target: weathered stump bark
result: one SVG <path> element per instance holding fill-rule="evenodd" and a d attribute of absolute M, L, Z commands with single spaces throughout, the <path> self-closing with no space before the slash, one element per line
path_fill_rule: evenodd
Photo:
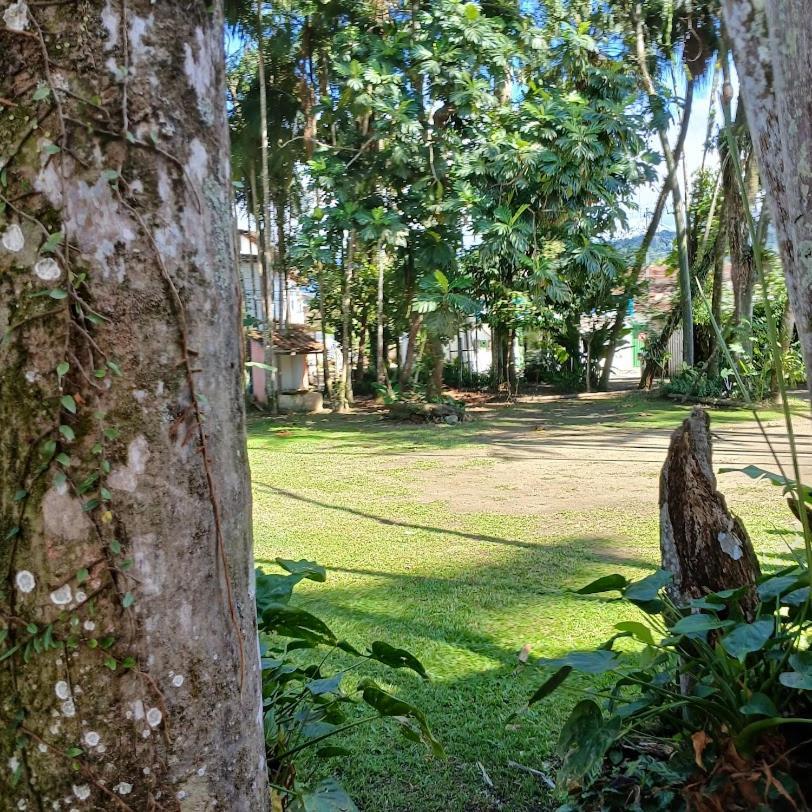
<path fill-rule="evenodd" d="M 747 532 L 741 521 L 729 511 L 723 496 L 718 490 L 712 464 L 712 447 L 709 416 L 698 406 L 673 434 L 660 481 L 660 542 L 663 568 L 673 573 L 674 579 L 668 593 L 676 603 L 681 604 L 719 590 L 751 586 L 741 603 L 746 614 L 750 614 L 756 604 L 755 583 L 760 574 L 759 564 Z"/>

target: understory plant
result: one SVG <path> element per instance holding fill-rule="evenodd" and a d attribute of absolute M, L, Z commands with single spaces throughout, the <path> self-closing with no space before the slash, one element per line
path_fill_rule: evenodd
<path fill-rule="evenodd" d="M 558 741 L 559 785 L 570 792 L 570 801 L 561 810 L 761 809 L 774 810 L 807 808 L 812 760 L 812 667 L 809 569 L 803 560 L 761 578 L 755 586 L 717 591 L 677 606 L 666 593 L 673 576 L 662 569 L 634 583 L 619 574 L 604 576 L 576 591 L 582 595 L 615 594 L 641 611 L 641 619 L 616 624 L 616 634 L 592 652 L 574 652 L 555 660 L 540 660 L 538 665 L 555 669 L 529 700 L 533 705 L 559 689 L 574 671 L 600 679 L 573 708 Z M 617 651 L 616 642 L 629 638 L 642 646 L 642 651 Z M 764 473 L 751 466 L 745 472 L 758 476 Z"/>
<path fill-rule="evenodd" d="M 325 582 L 326 568 L 306 560 L 292 561 L 279 558 L 275 560 L 283 572 L 267 573 L 256 570 L 256 594 L 262 674 L 263 714 L 266 755 L 274 809 L 292 812 L 352 812 L 357 808 L 335 778 L 312 782 L 312 775 L 302 774 L 305 755 L 311 773 L 320 771 L 320 764 L 352 756 L 350 751 L 334 743 L 342 733 L 360 725 L 389 720 L 408 740 L 423 744 L 436 756 L 443 757 L 443 749 L 429 728 L 425 715 L 417 708 L 385 690 L 370 678 L 363 678 L 348 686 L 347 673 L 371 660 L 393 669 L 409 669 L 425 680 L 429 678 L 422 664 L 409 652 L 375 640 L 363 651 L 338 638 L 322 620 L 292 603 L 294 588 L 303 580 Z M 339 670 L 327 668 L 331 655 L 339 651 L 356 659 L 353 666 Z"/>

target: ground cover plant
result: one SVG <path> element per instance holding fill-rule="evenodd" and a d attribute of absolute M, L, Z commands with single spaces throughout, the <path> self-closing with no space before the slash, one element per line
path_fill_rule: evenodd
<path fill-rule="evenodd" d="M 614 624 L 639 618 L 633 607 L 571 592 L 601 575 L 619 572 L 630 580 L 641 579 L 659 564 L 656 486 L 670 431 L 688 414 L 687 406 L 630 394 L 519 402 L 513 406 L 472 410 L 473 421 L 455 426 L 424 427 L 386 423 L 375 414 L 253 420 L 249 435 L 258 566 L 272 570 L 275 555 L 321 561 L 330 575 L 326 584 L 300 584 L 301 604 L 327 623 L 336 634 L 359 647 L 369 640 L 385 639 L 417 656 L 432 679 L 428 684 L 415 675 L 370 665 L 369 676 L 423 710 L 446 751 L 448 760 L 429 759 L 417 747 L 391 747 L 392 735 L 369 727 L 349 732 L 341 741 L 354 755 L 333 765 L 339 778 L 362 810 L 552 809 L 561 801 L 543 780 L 510 764 L 536 768 L 554 780 L 558 766 L 555 751 L 560 728 L 592 678 L 576 675 L 539 710 L 526 704 L 544 675 L 522 663 L 521 652 L 529 645 L 531 660 L 596 647 L 613 633 Z M 794 525 L 777 487 L 727 473 L 720 480 L 734 510 L 744 518 L 766 568 L 787 566 Z M 768 456 L 747 410 L 723 410 L 714 416 L 719 465 L 742 466 Z M 774 427 L 780 413 L 766 410 L 763 418 Z"/>

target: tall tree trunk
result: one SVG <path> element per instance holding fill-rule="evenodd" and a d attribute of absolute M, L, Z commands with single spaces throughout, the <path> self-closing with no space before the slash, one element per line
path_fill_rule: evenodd
<path fill-rule="evenodd" d="M 331 401 L 333 397 L 333 391 L 328 352 L 327 346 L 326 325 L 324 298 L 324 273 L 321 263 L 317 263 L 318 305 L 323 347 L 322 355 L 324 386 L 325 393 Z"/>
<path fill-rule="evenodd" d="M 725 243 L 724 235 L 720 235 L 716 242 L 714 250 L 713 282 L 711 308 L 711 314 L 715 323 L 721 328 L 722 322 L 722 300 L 724 280 L 723 274 L 725 255 L 724 247 Z M 710 378 L 716 378 L 720 373 L 720 359 L 722 350 L 715 329 L 712 334 L 713 338 L 712 349 L 708 365 L 708 373 Z M 724 203 L 720 218 L 720 229 L 724 229 L 725 216 Z"/>
<path fill-rule="evenodd" d="M 279 371 L 277 366 L 274 342 L 274 264 L 271 248 L 271 207 L 267 123 L 267 97 L 264 52 L 264 32 L 263 5 L 261 0 L 257 0 L 256 8 L 257 12 L 258 74 L 260 102 L 260 122 L 261 168 L 263 239 L 263 291 L 265 307 L 265 321 L 264 342 L 265 352 L 264 363 L 271 369 L 266 369 L 266 393 L 272 414 L 278 414 Z"/>
<path fill-rule="evenodd" d="M 648 252 L 659 228 L 666 202 L 672 188 L 672 175 L 669 170 L 663 183 L 642 242 L 635 254 L 634 261 L 628 282 L 625 288 L 623 298 L 617 308 L 604 361 L 598 388 L 602 391 L 608 391 L 614 356 L 623 333 L 628 301 L 639 282 L 641 274 L 646 266 Z M 673 151 L 674 160 L 679 162 L 682 158 L 692 113 L 693 93 L 693 83 L 690 82 L 689 91 L 686 95 L 679 135 Z"/>
<path fill-rule="evenodd" d="M 239 285 L 231 228 L 222 20 L 219 3 L 97 2 L 80 6 L 17 4 L 17 15 L 4 0 L 6 29 L 0 33 L 0 97 L 15 99 L 31 116 L 4 116 L 3 139 L 12 148 L 0 192 L 0 333 L 0 551 L 0 807 L 4 809 L 268 809 L 251 557 L 250 493 L 245 460 Z M 101 99 L 106 111 L 103 135 L 93 125 L 95 114 L 81 98 Z M 120 79 L 98 66 L 100 57 L 124 68 Z"/>
<path fill-rule="evenodd" d="M 287 258 L 287 239 L 285 227 L 286 197 L 282 196 L 275 199 L 277 235 L 276 257 L 277 261 L 276 273 L 280 280 L 281 286 L 279 308 L 279 322 L 286 334 L 289 330 L 291 313 L 290 306 L 289 273 Z"/>
<path fill-rule="evenodd" d="M 683 335 L 683 362 L 689 366 L 693 366 L 694 360 L 693 313 L 692 309 L 691 278 L 688 250 L 688 221 L 685 200 L 680 187 L 677 161 L 668 139 L 667 127 L 660 125 L 658 131 L 669 177 L 671 181 L 671 192 L 677 236 L 677 247 L 679 262 L 679 274 Z M 647 53 L 643 26 L 642 3 L 637 3 L 635 7 L 636 47 L 637 61 L 646 91 L 653 102 L 657 98 L 657 92 L 647 66 Z M 694 78 L 689 77 L 687 87 L 687 95 L 693 95 Z"/>
<path fill-rule="evenodd" d="M 761 0 L 724 0 L 725 19 L 731 38 L 749 125 L 778 238 L 789 293 L 805 358 L 808 385 L 812 391 L 812 218 L 812 162 L 809 158 L 812 147 L 812 111 L 809 104 L 809 89 L 812 85 L 812 20 L 806 0 Z"/>
<path fill-rule="evenodd" d="M 407 338 L 407 343 L 405 356 L 400 376 L 400 385 L 402 390 L 408 388 L 412 380 L 415 362 L 417 355 L 417 346 L 419 333 L 422 325 L 422 317 L 419 313 L 413 312 L 410 317 L 409 332 Z"/>
<path fill-rule="evenodd" d="M 365 311 L 361 313 L 360 322 L 358 333 L 358 345 L 355 370 L 355 381 L 360 384 L 363 380 L 366 374 L 367 368 L 367 361 L 368 317 Z"/>
<path fill-rule="evenodd" d="M 344 260 L 344 275 L 342 289 L 341 309 L 342 313 L 342 358 L 343 362 L 341 384 L 338 401 L 338 409 L 345 412 L 353 402 L 352 389 L 352 366 L 351 301 L 351 289 L 353 278 L 353 268 L 356 236 L 354 230 L 350 230 L 347 239 L 347 248 Z"/>
<path fill-rule="evenodd" d="M 378 384 L 384 385 L 388 382 L 387 367 L 387 361 L 385 357 L 384 338 L 384 281 L 386 256 L 382 240 L 378 246 L 377 308 L 376 312 L 377 320 L 376 347 L 376 377 Z"/>

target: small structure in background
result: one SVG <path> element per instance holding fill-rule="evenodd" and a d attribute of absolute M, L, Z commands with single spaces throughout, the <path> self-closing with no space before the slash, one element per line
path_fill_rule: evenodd
<path fill-rule="evenodd" d="M 308 324 L 309 306 L 314 294 L 301 285 L 296 275 L 291 271 L 286 278 L 276 270 L 272 275 L 273 291 L 273 331 L 277 376 L 278 405 L 281 411 L 298 412 L 320 411 L 323 407 L 322 391 L 326 380 L 325 362 L 329 367 L 340 354 L 336 352 L 332 334 L 326 337 L 327 349 L 325 353 L 325 337 Z M 243 296 L 247 344 L 246 356 L 253 364 L 249 367 L 248 392 L 252 400 L 261 406 L 267 403 L 266 382 L 269 371 L 264 368 L 265 356 L 264 338 L 267 328 L 263 290 L 262 268 L 259 259 L 256 233 L 240 230 L 240 272 Z"/>

